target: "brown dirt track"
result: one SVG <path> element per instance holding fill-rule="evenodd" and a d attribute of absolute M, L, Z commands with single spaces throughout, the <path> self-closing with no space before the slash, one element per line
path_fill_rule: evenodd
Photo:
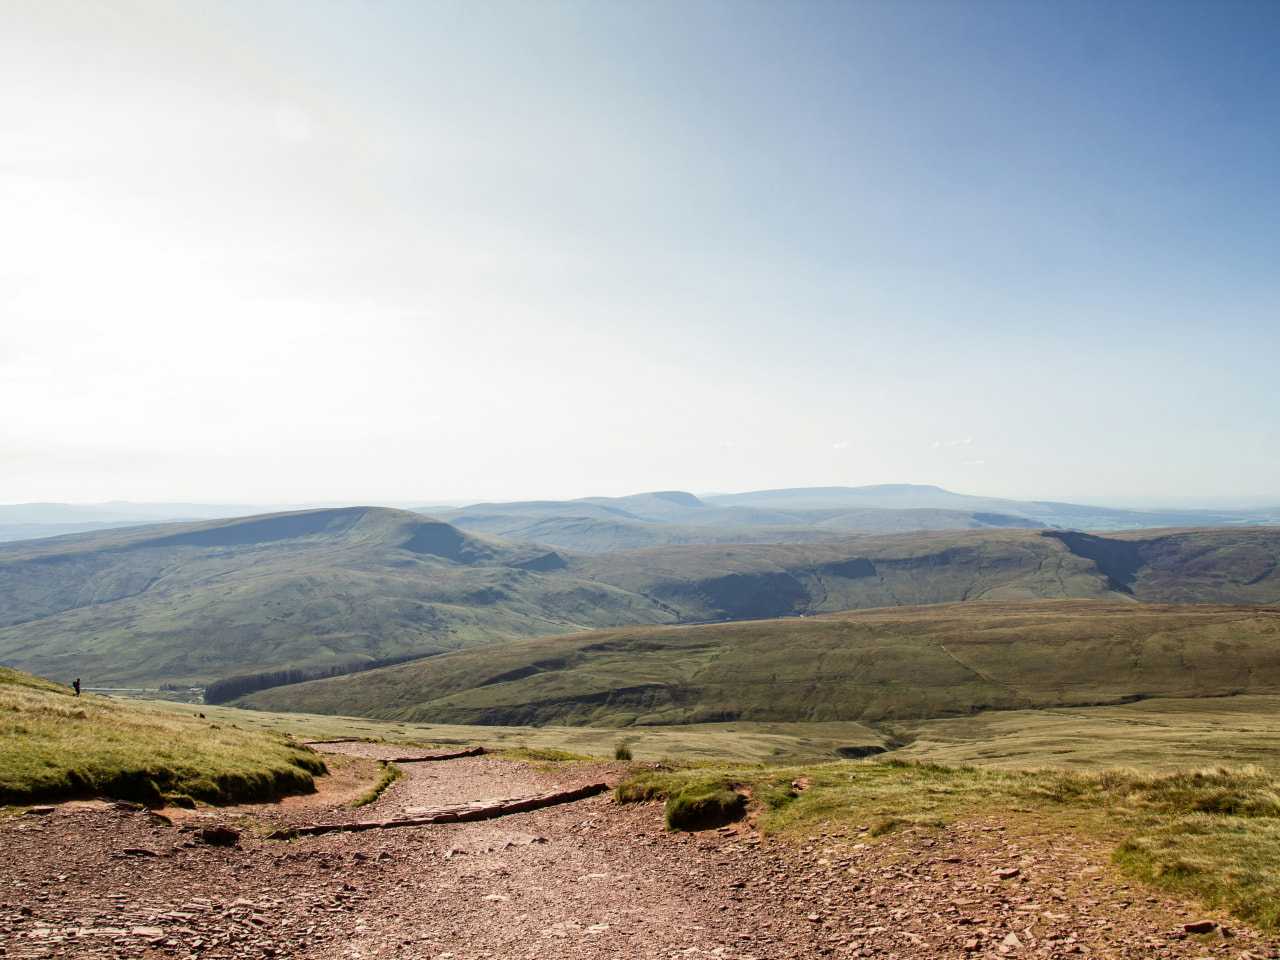
<path fill-rule="evenodd" d="M 990 818 L 863 843 L 859 836 L 813 836 L 806 842 L 762 841 L 746 827 L 682 836 L 664 832 L 659 805 L 618 806 L 607 796 L 490 821 L 328 835 L 283 843 L 261 839 L 273 827 L 307 822 L 389 818 L 429 806 L 578 786 L 614 772 L 608 765 L 543 767 L 490 757 L 405 765 L 405 776 L 373 806 L 354 811 L 345 805 L 350 785 L 310 802 L 207 812 L 170 825 L 145 813 L 102 804 L 66 804 L 46 816 L 22 816 L 0 823 L 0 957 L 284 958 L 593 958 L 1006 957 L 1274 957 L 1276 944 L 1242 927 L 1197 938 L 1181 928 L 1206 913 L 1118 878 L 1108 865 L 1106 846 L 1054 833 L 1052 823 L 1030 831 Z M 190 827 L 207 822 L 232 822 L 244 831 L 239 848 L 194 845 Z M 390 748 L 337 743 L 322 749 L 371 759 Z"/>

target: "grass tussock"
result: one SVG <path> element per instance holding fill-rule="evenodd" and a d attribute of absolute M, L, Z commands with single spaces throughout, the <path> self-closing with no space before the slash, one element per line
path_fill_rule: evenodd
<path fill-rule="evenodd" d="M 366 806 L 376 802 L 389 787 L 404 776 L 403 770 L 395 764 L 389 762 L 383 764 L 379 778 L 372 787 L 358 798 L 351 806 L 355 807 Z"/>
<path fill-rule="evenodd" d="M 741 818 L 746 809 L 746 796 L 739 788 L 740 784 L 732 778 L 714 773 L 708 775 L 697 770 L 643 772 L 619 784 L 615 791 L 615 797 L 619 802 L 626 803 L 665 799 L 664 817 L 669 830 L 696 830 L 722 825 Z"/>
<path fill-rule="evenodd" d="M 621 741 L 614 747 L 614 759 L 618 761 L 629 761 L 633 760 L 633 753 L 629 744 L 625 741 Z"/>
<path fill-rule="evenodd" d="M 124 702 L 91 695 L 76 698 L 66 688 L 0 667 L 0 805 L 97 796 L 131 800 L 152 806 L 262 801 L 314 790 L 314 776 L 327 772 L 321 756 L 279 735 L 248 731 L 183 716 L 143 710 Z"/>
<path fill-rule="evenodd" d="M 736 789 L 737 785 L 719 778 L 689 784 L 667 798 L 664 813 L 667 828 L 673 830 L 693 830 L 717 827 L 740 819 L 746 811 L 746 796 Z"/>
<path fill-rule="evenodd" d="M 758 825 L 764 833 L 801 835 L 819 831 L 876 837 L 911 828 L 938 828 L 955 819 L 999 811 L 1012 817 L 1047 812 L 1062 829 L 1123 837 L 1113 856 L 1119 867 L 1144 881 L 1224 909 L 1263 928 L 1280 928 L 1280 776 L 1258 767 L 1153 774 L 1125 771 L 1085 773 L 1039 770 L 1018 771 L 895 761 L 840 762 L 788 768 L 741 767 L 641 772 L 618 786 L 615 796 L 622 802 L 666 799 L 669 827 L 701 826 L 697 815 L 720 804 L 742 803 L 746 791 L 759 809 Z M 803 775 L 806 789 L 796 790 L 791 784 Z"/>

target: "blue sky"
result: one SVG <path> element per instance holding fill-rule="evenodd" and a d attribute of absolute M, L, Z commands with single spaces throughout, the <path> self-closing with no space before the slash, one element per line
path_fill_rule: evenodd
<path fill-rule="evenodd" d="M 368 500 L 569 496 L 677 487 L 698 490 L 912 481 L 995 495 L 1140 501 L 1235 497 L 1280 501 L 1280 235 L 1280 5 L 1273 3 L 232 3 L 180 6 L 139 3 L 9 5 L 0 17 L 0 203 L 0 405 L 19 414 L 0 418 L 0 501 L 66 499 Z"/>

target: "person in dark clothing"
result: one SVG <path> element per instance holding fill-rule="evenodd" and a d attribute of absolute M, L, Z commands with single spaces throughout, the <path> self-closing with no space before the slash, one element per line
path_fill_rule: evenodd
<path fill-rule="evenodd" d="M 73 687 L 75 692 L 75 696 L 78 697 L 81 695 L 81 682 L 80 678 L 76 678 L 73 682 Z"/>

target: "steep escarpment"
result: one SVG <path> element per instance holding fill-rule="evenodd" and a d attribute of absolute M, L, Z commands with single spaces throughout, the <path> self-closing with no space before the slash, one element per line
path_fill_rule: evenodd
<path fill-rule="evenodd" d="M 1280 603 L 1280 527 L 1237 527 L 1233 528 L 1134 532 L 1105 537 L 1062 531 L 1047 531 L 1043 536 L 1060 540 L 1072 553 L 1095 564 L 1114 589 L 1131 594 L 1141 600 L 1165 602 Z"/>

